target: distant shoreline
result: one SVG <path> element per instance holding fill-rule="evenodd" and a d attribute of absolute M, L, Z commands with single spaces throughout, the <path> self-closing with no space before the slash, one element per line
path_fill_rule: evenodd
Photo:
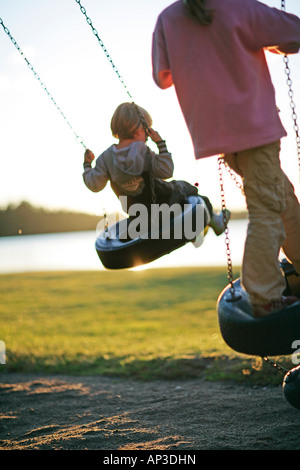
<path fill-rule="evenodd" d="M 40 207 L 36 207 L 25 201 L 16 206 L 11 204 L 4 209 L 0 209 L 0 237 L 23 235 L 29 235 L 53 233 L 58 233 L 73 232 L 95 230 L 98 224 L 104 217 L 80 212 L 75 212 L 64 210 L 59 210 L 53 211 Z M 232 220 L 244 219 L 247 218 L 247 211 L 233 211 L 231 215 Z M 114 222 L 116 219 L 116 214 L 107 214 L 108 225 L 112 219 Z M 118 214 L 117 218 L 123 218 L 122 214 Z"/>

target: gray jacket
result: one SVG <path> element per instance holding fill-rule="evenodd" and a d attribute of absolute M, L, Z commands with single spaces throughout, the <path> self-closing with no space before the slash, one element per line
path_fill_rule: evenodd
<path fill-rule="evenodd" d="M 92 168 L 91 163 L 85 163 L 83 176 L 84 182 L 89 189 L 94 192 L 98 192 L 105 188 L 108 180 L 110 180 L 114 187 L 118 187 L 118 193 L 124 195 L 136 196 L 142 193 L 145 184 L 142 174 L 151 170 L 153 178 L 167 179 L 172 177 L 174 168 L 172 156 L 168 151 L 164 140 L 157 143 L 159 154 L 157 154 L 148 148 L 145 143 L 139 141 L 135 141 L 125 148 L 117 149 L 116 145 L 112 145 L 97 158 L 95 166 Z"/>

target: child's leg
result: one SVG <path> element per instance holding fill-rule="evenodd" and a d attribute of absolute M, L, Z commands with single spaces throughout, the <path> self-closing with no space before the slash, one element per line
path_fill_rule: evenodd
<path fill-rule="evenodd" d="M 169 204 L 170 205 L 178 203 L 180 204 L 184 204 L 189 196 L 195 196 L 199 193 L 196 187 L 185 181 L 179 180 L 173 180 L 169 182 L 165 182 L 171 189 L 172 187 L 172 194 L 168 202 Z"/>
<path fill-rule="evenodd" d="M 209 227 L 211 227 L 217 236 L 221 235 L 225 230 L 230 218 L 230 212 L 227 208 L 226 211 L 226 223 L 224 223 L 224 219 L 223 210 L 219 213 L 214 212 L 213 207 L 208 197 L 206 196 L 201 195 L 199 196 L 203 199 L 208 210 L 210 215 L 210 220 L 208 224 Z"/>
<path fill-rule="evenodd" d="M 271 301 L 278 301 L 281 297 L 286 285 L 280 269 L 278 258 L 280 249 L 285 239 L 285 229 L 280 215 L 285 209 L 285 176 L 281 169 L 279 159 L 280 143 L 275 143 L 235 154 L 234 161 L 232 156 L 224 158 L 244 178 L 244 189 L 249 216 L 249 222 L 244 254 L 241 279 L 246 290 L 249 294 L 251 303 L 263 305 Z"/>
<path fill-rule="evenodd" d="M 207 196 L 199 195 L 203 200 L 209 212 L 210 216 L 211 219 L 213 216 L 213 207 L 208 197 Z"/>

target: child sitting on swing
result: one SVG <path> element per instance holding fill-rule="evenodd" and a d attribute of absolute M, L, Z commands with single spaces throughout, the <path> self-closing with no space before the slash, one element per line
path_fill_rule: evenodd
<path fill-rule="evenodd" d="M 172 177 L 174 167 L 172 156 L 168 151 L 166 143 L 156 131 L 152 129 L 152 119 L 148 112 L 134 103 L 123 103 L 117 107 L 111 120 L 111 127 L 112 135 L 119 140 L 118 144 L 113 144 L 98 157 L 93 168 L 91 164 L 95 157 L 92 151 L 87 149 L 84 155 L 84 170 L 83 177 L 85 185 L 93 192 L 103 191 L 109 179 L 112 188 L 117 197 L 127 196 L 127 206 L 122 208 L 128 213 L 130 206 L 137 203 L 144 204 L 148 209 L 153 202 L 152 189 L 155 195 L 155 203 L 159 205 L 165 203 L 171 206 L 176 203 L 183 205 L 187 197 L 193 195 L 198 195 L 197 188 L 184 181 L 172 181 L 168 182 L 163 180 Z M 213 210 L 211 203 L 206 196 L 201 196 L 204 201 L 210 216 L 209 225 L 217 235 L 223 234 L 225 227 L 222 213 L 216 214 Z M 158 154 L 149 149 L 146 144 L 148 136 L 158 146 Z M 227 222 L 230 214 L 228 210 L 226 216 Z"/>

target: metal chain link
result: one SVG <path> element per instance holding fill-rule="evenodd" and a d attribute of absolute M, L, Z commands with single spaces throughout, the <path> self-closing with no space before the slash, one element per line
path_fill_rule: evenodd
<path fill-rule="evenodd" d="M 24 54 L 17 42 L 11 34 L 9 29 L 5 26 L 2 19 L 0 17 L 0 23 L 3 28 L 5 32 L 9 37 L 11 41 L 18 51 L 27 64 L 29 68 L 33 73 L 35 77 L 40 83 L 40 84 L 59 112 L 63 118 L 70 129 L 71 129 L 75 136 L 78 143 L 82 145 L 85 149 L 87 148 L 84 143 L 82 138 L 78 135 L 61 109 L 58 105 L 54 98 L 49 91 L 32 65 Z"/>
<path fill-rule="evenodd" d="M 88 24 L 91 28 L 93 33 L 97 39 L 99 44 L 104 52 L 106 57 L 110 63 L 119 80 L 124 88 L 127 94 L 132 101 L 133 97 L 129 91 L 117 67 L 114 63 L 110 54 L 105 46 L 103 41 L 100 37 L 97 30 L 93 25 L 91 18 L 87 14 L 86 8 L 82 5 L 81 0 L 75 0 L 78 5 Z M 136 110 L 147 137 L 149 133 L 149 128 L 144 117 L 134 101 L 132 103 L 135 107 Z M 152 203 L 155 204 L 156 200 L 156 196 L 154 186 L 154 179 L 150 176 L 150 187 L 152 198 Z M 148 153 L 149 163 L 151 164 L 150 155 L 149 148 Z M 151 165 L 150 166 L 150 174 L 151 172 Z"/>
<path fill-rule="evenodd" d="M 131 100 L 133 100 L 133 96 L 128 89 L 126 84 L 117 67 L 114 63 L 112 58 L 104 44 L 103 40 L 100 37 L 97 30 L 94 26 L 91 19 L 87 14 L 86 8 L 82 5 L 81 0 L 75 0 L 78 5 L 88 24 L 91 28 L 94 35 L 97 39 L 99 44 L 104 52 L 106 57 L 110 63 L 119 80 L 124 88 L 125 91 Z M 140 112 L 137 105 L 133 102 L 132 104 L 134 105 L 138 114 L 140 118 L 141 124 L 145 130 L 147 136 L 149 128 L 143 116 Z"/>
<path fill-rule="evenodd" d="M 222 207 L 223 221 L 225 227 L 225 240 L 226 248 L 227 264 L 228 272 L 227 276 L 230 284 L 230 288 L 229 288 L 231 295 L 232 299 L 235 299 L 235 290 L 233 273 L 233 269 L 231 257 L 230 241 L 229 236 L 228 219 L 226 209 L 225 195 L 223 175 L 222 165 L 224 165 L 224 158 L 219 156 L 218 161 L 218 170 L 220 186 L 220 190 Z"/>
<path fill-rule="evenodd" d="M 226 225 L 225 234 L 226 251 L 227 259 L 228 273 L 228 277 L 230 285 L 230 291 L 233 299 L 235 295 L 235 290 L 233 282 L 233 270 L 231 256 L 229 233 L 228 223 L 226 211 L 224 184 L 222 166 L 223 165 L 228 172 L 238 188 L 244 193 L 243 186 L 237 179 L 236 175 L 226 162 L 225 162 L 223 156 L 218 159 L 219 166 L 218 169 L 220 184 L 220 189 L 222 206 L 223 220 L 224 225 Z M 295 110 L 296 106 L 293 98 L 294 94 L 292 88 L 292 82 L 290 74 L 289 60 L 286 54 L 284 57 L 285 68 L 285 72 L 287 77 L 287 83 L 289 90 L 288 94 L 290 98 L 290 106 L 292 110 L 292 116 L 294 123 L 294 129 L 296 136 L 297 151 L 299 168 L 300 171 L 300 142 L 299 127 L 297 121 L 297 115 Z M 285 0 L 281 0 L 281 7 L 284 12 L 285 10 Z"/>
<path fill-rule="evenodd" d="M 286 82 L 288 86 L 288 93 L 290 100 L 290 106 L 292 111 L 293 127 L 295 132 L 296 138 L 297 153 L 299 170 L 300 172 L 300 135 L 299 126 L 297 122 L 296 106 L 295 104 L 294 97 L 294 93 L 292 87 L 291 73 L 289 65 L 289 59 L 287 55 L 285 54 L 283 59 L 285 66 L 285 73 L 287 78 Z M 282 11 L 285 11 L 285 0 L 281 0 L 281 7 Z"/>
<path fill-rule="evenodd" d="M 109 225 L 108 222 L 108 218 L 107 213 L 105 208 L 103 208 L 103 215 L 104 231 L 104 237 L 108 239 L 109 237 L 108 229 Z"/>
<path fill-rule="evenodd" d="M 231 178 L 234 182 L 237 188 L 244 194 L 244 188 L 242 182 L 238 181 L 237 176 L 237 174 L 230 167 L 227 162 L 224 161 L 224 165 L 226 170 L 229 174 Z"/>
<path fill-rule="evenodd" d="M 300 147 L 299 128 L 297 122 L 297 116 L 295 110 L 295 104 L 293 98 L 292 81 L 290 77 L 290 73 L 289 62 L 287 55 L 285 55 L 284 58 L 285 68 L 285 72 L 287 76 L 287 82 L 289 90 L 290 103 L 292 111 L 292 116 L 294 123 L 294 128 L 296 135 L 297 150 L 299 167 L 300 170 Z M 284 375 L 289 371 L 283 367 L 265 356 L 261 358 L 275 368 Z M 281 0 L 281 9 L 285 12 L 285 0 Z"/>
<path fill-rule="evenodd" d="M 79 6 L 81 11 L 85 17 L 87 22 L 91 28 L 93 33 L 97 39 L 99 44 L 103 50 L 109 62 L 110 62 L 113 69 L 117 75 L 126 92 L 128 96 L 132 99 L 132 96 L 127 87 L 124 81 L 117 68 L 112 59 L 105 46 L 96 29 L 93 25 L 92 21 L 88 16 L 85 7 L 82 5 L 80 0 L 75 0 L 76 2 Z"/>
<path fill-rule="evenodd" d="M 283 367 L 270 359 L 269 358 L 265 356 L 266 357 L 262 357 L 263 360 L 271 365 L 275 368 L 280 372 L 284 374 L 284 375 L 289 371 Z"/>
<path fill-rule="evenodd" d="M 300 139 L 299 126 L 297 122 L 296 106 L 295 103 L 294 98 L 294 94 L 292 88 L 291 72 L 290 69 L 289 64 L 289 60 L 287 55 L 285 55 L 283 61 L 284 59 L 285 67 L 285 71 L 287 78 L 286 82 L 288 86 L 288 93 L 290 100 L 290 106 L 292 110 L 293 128 L 295 132 L 296 138 L 297 153 L 299 170 L 300 172 Z"/>

